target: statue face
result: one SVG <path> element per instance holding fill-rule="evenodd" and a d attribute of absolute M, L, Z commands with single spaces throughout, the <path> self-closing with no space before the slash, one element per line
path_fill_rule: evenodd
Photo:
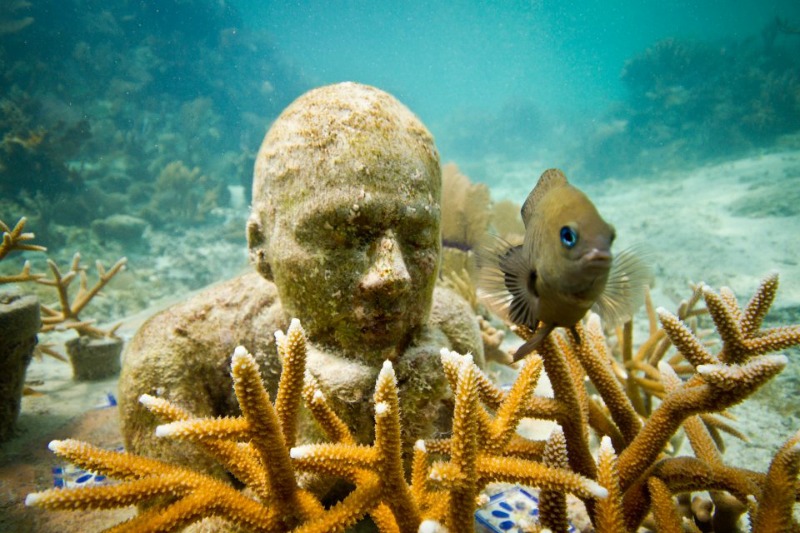
<path fill-rule="evenodd" d="M 378 361 L 391 355 L 386 350 L 401 350 L 429 317 L 440 252 L 440 216 L 441 172 L 433 138 L 421 122 L 408 109 L 390 95 L 372 87 L 351 83 L 342 83 L 311 90 L 291 104 L 273 124 L 264 139 L 255 164 L 253 188 L 253 203 L 247 231 L 251 258 L 260 273 L 275 282 L 286 314 L 301 319 L 313 342 L 340 349 L 355 357 Z"/>
<path fill-rule="evenodd" d="M 362 352 L 404 347 L 414 332 L 428 319 L 440 253 L 439 208 L 434 180 L 439 176 L 423 177 L 417 175 L 410 187 L 409 180 L 393 177 L 359 183 L 356 176 L 334 189 L 316 191 L 315 195 L 299 201 L 281 200 L 270 239 L 270 266 L 284 306 L 291 315 L 299 317 L 313 339 L 322 343 L 331 343 L 348 351 Z M 366 357 L 380 355 L 364 353 Z"/>

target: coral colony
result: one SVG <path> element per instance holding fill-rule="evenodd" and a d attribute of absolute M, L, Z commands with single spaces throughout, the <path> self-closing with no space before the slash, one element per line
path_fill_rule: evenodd
<path fill-rule="evenodd" d="M 715 505 L 711 518 L 718 531 L 747 514 L 755 533 L 789 531 L 798 526 L 792 515 L 800 457 L 800 433 L 790 437 L 775 455 L 766 474 L 723 463 L 719 433 L 731 429 L 718 414 L 745 399 L 787 366 L 787 357 L 769 353 L 800 344 L 800 325 L 761 328 L 778 288 L 777 275 L 767 276 L 747 305 L 741 308 L 728 288 L 717 292 L 701 284 L 676 315 L 663 309 L 649 310 L 654 325 L 650 336 L 635 353 L 627 332 L 620 335 L 627 372 L 619 372 L 598 318 L 593 315 L 577 326 L 582 342 L 557 329 L 527 358 L 510 390 L 498 389 L 468 356 L 442 349 L 441 361 L 455 398 L 452 436 L 416 442 L 409 483 L 402 468 L 398 392 L 392 363 L 385 362 L 374 387 L 375 437 L 371 446 L 356 445 L 348 428 L 330 407 L 314 379 L 305 373 L 306 337 L 297 319 L 285 333 L 275 333 L 284 367 L 274 404 L 264 388 L 254 358 L 241 346 L 232 355 L 231 372 L 242 416 L 222 418 L 195 418 L 169 401 L 146 395 L 139 400 L 165 422 L 155 430 L 159 438 L 191 441 L 230 471 L 248 490 L 242 492 L 216 478 L 180 466 L 124 452 L 107 451 L 76 440 L 53 441 L 50 449 L 85 469 L 122 480 L 116 485 L 64 490 L 54 489 L 28 495 L 26 504 L 49 509 L 101 509 L 156 502 L 132 520 L 116 527 L 113 531 L 169 531 L 208 517 L 217 517 L 253 531 L 342 531 L 368 514 L 381 531 L 471 531 L 483 492 L 490 483 L 503 482 L 539 488 L 538 521 L 531 513 L 520 527 L 568 531 L 565 496 L 569 492 L 582 500 L 596 532 L 634 532 L 641 524 L 659 531 L 681 531 L 688 512 L 677 504 L 674 495 L 708 490 Z M 329 509 L 297 482 L 303 472 L 346 479 L 356 488 Z M 295 432 L 302 402 L 328 436 L 329 442 L 295 446 Z M 554 420 L 560 424 L 547 441 L 528 440 L 515 431 L 524 417 Z M 715 354 L 691 324 L 701 298 L 722 342 Z M 683 429 L 695 456 L 670 456 L 670 438 Z M 532 393 L 543 368 L 555 389 L 553 399 Z M 646 396 L 661 397 L 650 411 L 642 407 Z M 592 453 L 590 433 L 600 437 L 600 447 Z"/>

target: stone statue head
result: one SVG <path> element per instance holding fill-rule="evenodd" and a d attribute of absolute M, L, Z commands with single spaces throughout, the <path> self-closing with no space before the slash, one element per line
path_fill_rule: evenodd
<path fill-rule="evenodd" d="M 255 163 L 252 210 L 246 227 L 251 259 L 260 273 L 275 283 L 286 313 L 301 319 L 312 340 L 355 354 L 371 351 L 401 350 L 428 318 L 440 255 L 440 209 L 441 179 L 438 155 L 432 137 L 420 120 L 391 95 L 366 85 L 343 83 L 312 90 L 296 100 L 281 114 L 265 136 Z"/>

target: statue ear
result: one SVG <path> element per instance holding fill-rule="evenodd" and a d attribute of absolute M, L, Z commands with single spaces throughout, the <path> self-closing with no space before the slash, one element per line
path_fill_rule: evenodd
<path fill-rule="evenodd" d="M 254 212 L 249 217 L 247 224 L 247 237 L 250 259 L 260 274 L 269 281 L 273 281 L 273 277 L 269 260 L 269 242 L 261 220 Z"/>

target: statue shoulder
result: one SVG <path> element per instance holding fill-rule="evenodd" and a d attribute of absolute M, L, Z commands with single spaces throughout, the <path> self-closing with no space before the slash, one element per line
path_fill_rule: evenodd
<path fill-rule="evenodd" d="M 258 335 L 271 338 L 272 331 L 285 326 L 282 310 L 275 286 L 256 273 L 249 273 L 210 286 L 155 314 L 146 320 L 134 335 L 126 350 L 125 363 L 130 364 L 155 352 L 163 354 L 188 350 L 212 351 L 221 350 L 219 357 L 228 357 L 239 343 L 254 351 Z M 177 353 L 173 356 L 181 356 L 185 354 Z"/>

